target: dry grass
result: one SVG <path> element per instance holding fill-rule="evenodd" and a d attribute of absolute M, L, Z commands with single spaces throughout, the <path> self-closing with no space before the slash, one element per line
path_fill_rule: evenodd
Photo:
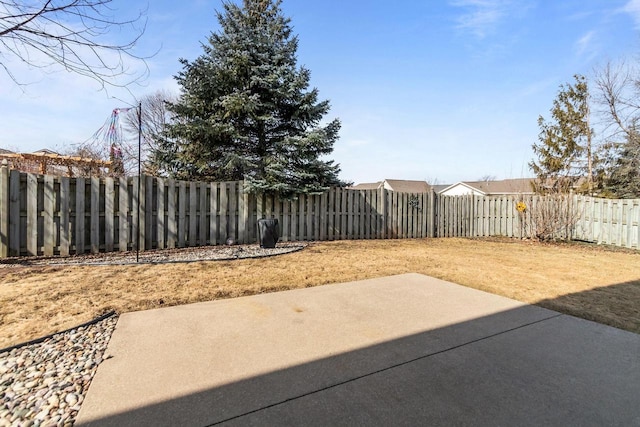
<path fill-rule="evenodd" d="M 350 281 L 410 272 L 421 273 L 489 292 L 640 333 L 640 253 L 608 250 L 585 245 L 552 245 L 512 240 L 427 239 L 423 240 L 350 241 L 315 243 L 301 252 L 270 258 L 184 264 L 113 266 L 17 267 L 0 269 L 0 348 L 83 323 L 113 308 L 119 313 L 251 294 Z"/>

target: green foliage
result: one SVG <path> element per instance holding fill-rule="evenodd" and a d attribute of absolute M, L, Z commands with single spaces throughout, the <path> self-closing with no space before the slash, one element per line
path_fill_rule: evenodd
<path fill-rule="evenodd" d="M 543 194 L 554 193 L 565 193 L 574 188 L 583 172 L 585 163 L 584 158 L 586 153 L 590 158 L 590 148 L 592 131 L 589 125 L 589 95 L 587 82 L 585 76 L 575 75 L 575 84 L 561 85 L 551 111 L 551 121 L 547 122 L 541 115 L 538 119 L 539 131 L 539 143 L 534 144 L 532 148 L 538 159 L 529 163 L 530 168 L 537 175 L 536 191 Z"/>
<path fill-rule="evenodd" d="M 626 141 L 616 148 L 611 167 L 609 177 L 606 184 L 606 189 L 610 192 L 612 197 L 623 198 L 640 198 L 640 131 L 633 125 L 632 131 L 626 135 Z"/>
<path fill-rule="evenodd" d="M 318 89 L 309 90 L 310 74 L 308 69 L 297 66 L 298 37 L 292 34 L 290 20 L 282 15 L 279 0 L 244 0 L 242 7 L 232 3 L 224 3 L 224 13 L 216 14 L 222 31 L 212 34 L 202 46 L 204 53 L 194 61 L 181 60 L 183 68 L 176 77 L 182 91 L 179 101 L 168 104 L 174 118 L 161 145 L 163 153 L 158 156 L 175 177 L 184 179 L 227 180 L 245 180 L 250 191 L 276 193 L 287 196 L 297 193 L 320 192 L 331 186 L 343 184 L 338 179 L 339 166 L 322 158 L 332 153 L 341 123 L 336 119 L 323 126 L 319 124 L 329 109 L 329 101 L 318 101 Z"/>

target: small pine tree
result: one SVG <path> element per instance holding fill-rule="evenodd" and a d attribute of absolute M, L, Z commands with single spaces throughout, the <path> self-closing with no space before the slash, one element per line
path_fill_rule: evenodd
<path fill-rule="evenodd" d="M 341 123 L 336 119 L 323 126 L 319 124 L 329 109 L 329 101 L 318 101 L 318 89 L 309 90 L 310 70 L 297 66 L 298 37 L 293 35 L 289 19 L 283 16 L 279 0 L 243 0 L 243 7 L 230 3 L 224 3 L 224 13 L 216 13 L 222 31 L 212 34 L 203 46 L 204 53 L 194 61 L 181 60 L 184 69 L 175 77 L 182 89 L 179 101 L 168 105 L 174 116 L 162 145 L 164 154 L 158 156 L 167 164 L 165 169 L 175 171 L 174 176 L 185 179 L 228 180 L 245 180 L 249 191 L 278 193 L 287 196 L 298 193 L 320 192 L 333 185 L 343 185 L 338 178 L 339 166 L 323 158 L 332 153 Z"/>
<path fill-rule="evenodd" d="M 585 169 L 584 155 L 587 156 L 589 187 L 592 173 L 591 145 L 592 131 L 589 125 L 589 96 L 587 83 L 584 76 L 575 75 L 575 84 L 561 85 L 557 97 L 553 102 L 551 113 L 552 121 L 548 122 L 541 116 L 537 119 L 540 130 L 539 137 L 539 143 L 533 144 L 532 148 L 539 160 L 529 162 L 530 169 L 537 175 L 536 191 L 543 194 L 554 193 L 568 193 L 575 185 Z"/>

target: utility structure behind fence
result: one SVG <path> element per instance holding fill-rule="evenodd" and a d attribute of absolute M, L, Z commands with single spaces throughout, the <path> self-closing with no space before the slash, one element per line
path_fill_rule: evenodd
<path fill-rule="evenodd" d="M 261 218 L 278 218 L 282 241 L 419 238 L 430 237 L 484 237 L 488 236 L 531 237 L 540 232 L 542 214 L 547 211 L 558 236 L 629 247 L 638 249 L 640 237 L 640 200 L 608 200 L 577 196 L 567 196 L 553 200 L 537 196 L 510 196 L 488 197 L 466 196 L 438 196 L 434 193 L 399 193 L 387 190 L 355 190 L 335 188 L 318 195 L 300 195 L 292 200 L 244 192 L 243 182 L 189 182 L 143 176 L 130 178 L 74 178 L 22 173 L 0 167 L 0 257 L 43 255 L 47 256 L 135 250 L 138 243 L 140 250 L 226 244 L 230 239 L 236 243 L 255 243 L 257 238 L 256 222 Z M 526 208 L 518 211 L 518 203 L 523 203 Z"/>

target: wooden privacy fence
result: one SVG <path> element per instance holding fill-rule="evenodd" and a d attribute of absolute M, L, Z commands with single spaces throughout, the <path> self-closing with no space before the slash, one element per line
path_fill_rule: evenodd
<path fill-rule="evenodd" d="M 604 199 L 579 196 L 575 196 L 575 208 L 580 216 L 576 224 L 574 235 L 576 239 L 602 244 L 606 244 L 630 248 L 640 249 L 640 199 Z"/>
<path fill-rule="evenodd" d="M 499 236 L 521 238 L 536 237 L 554 227 L 555 237 L 612 245 L 629 248 L 640 249 L 640 199 L 606 199 L 576 195 L 556 196 L 519 195 L 481 197 L 468 195 L 469 196 L 437 196 L 435 214 L 437 218 L 435 236 L 440 237 L 484 237 Z M 521 212 L 516 208 L 520 201 L 526 209 Z"/>
<path fill-rule="evenodd" d="M 336 188 L 319 195 L 302 195 L 292 200 L 282 200 L 275 197 L 251 194 L 244 191 L 242 182 L 228 182 L 212 183 L 179 181 L 149 177 L 117 178 L 73 178 L 21 173 L 2 166 L 0 170 L 0 257 L 41 255 L 45 256 L 135 250 L 139 239 L 139 250 L 224 244 L 230 239 L 237 243 L 254 243 L 257 239 L 257 219 L 262 218 L 279 218 L 281 240 L 316 240 L 410 238 L 434 236 L 434 226 L 428 219 L 433 210 L 434 196 L 428 193 L 422 194 L 393 193 L 386 190 L 361 191 Z"/>
<path fill-rule="evenodd" d="M 437 196 L 433 193 L 411 194 L 381 190 L 353 190 L 335 188 L 318 195 L 301 195 L 291 200 L 244 192 L 243 182 L 189 182 L 149 177 L 117 178 L 73 178 L 28 174 L 0 167 L 0 257 L 39 255 L 45 256 L 135 250 L 139 239 L 139 250 L 225 244 L 230 239 L 237 243 L 252 243 L 257 241 L 257 221 L 261 218 L 278 218 L 282 241 L 290 241 L 443 237 L 478 237 L 501 236 L 522 238 L 536 236 L 541 226 L 538 216 L 550 207 L 561 212 L 565 227 L 557 231 L 557 236 L 640 249 L 640 200 L 611 200 L 577 196 L 551 199 L 538 196 Z M 527 207 L 522 213 L 516 209 L 518 201 Z"/>

